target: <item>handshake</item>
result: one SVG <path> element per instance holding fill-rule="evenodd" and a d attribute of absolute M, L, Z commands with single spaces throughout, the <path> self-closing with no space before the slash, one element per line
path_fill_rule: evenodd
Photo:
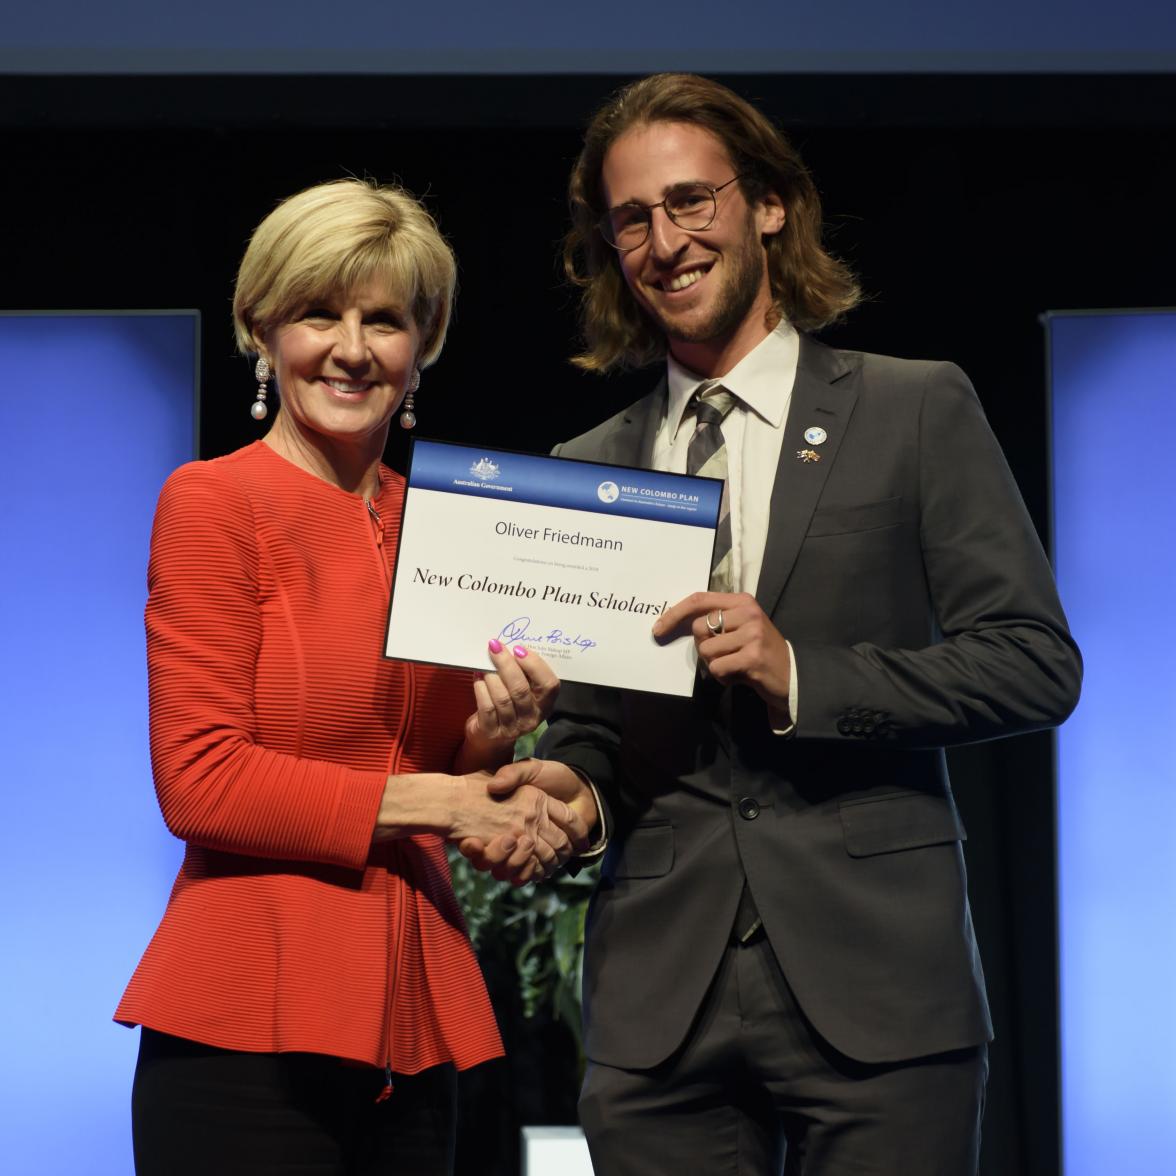
<path fill-rule="evenodd" d="M 466 801 L 447 836 L 473 866 L 515 886 L 543 880 L 576 855 L 589 849 L 591 832 L 599 817 L 592 788 L 573 770 L 555 761 L 528 759 L 506 765 L 493 774 L 481 770 L 457 778 L 464 786 Z"/>

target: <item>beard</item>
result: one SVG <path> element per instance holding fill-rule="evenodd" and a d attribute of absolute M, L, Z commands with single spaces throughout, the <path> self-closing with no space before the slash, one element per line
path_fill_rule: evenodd
<path fill-rule="evenodd" d="M 669 340 L 687 343 L 708 343 L 734 333 L 750 314 L 760 293 L 765 255 L 762 243 L 755 229 L 754 220 L 749 212 L 746 232 L 739 245 L 724 252 L 724 274 L 721 287 L 715 292 L 713 304 L 706 316 L 693 320 L 680 320 L 646 308 L 647 312 Z"/>

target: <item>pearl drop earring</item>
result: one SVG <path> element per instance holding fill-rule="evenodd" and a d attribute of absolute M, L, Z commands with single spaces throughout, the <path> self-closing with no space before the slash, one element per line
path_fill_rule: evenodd
<path fill-rule="evenodd" d="M 263 421 L 268 415 L 268 410 L 266 402 L 267 386 L 272 374 L 270 365 L 267 359 L 263 357 L 259 357 L 256 362 L 254 372 L 258 387 L 255 401 L 251 407 L 251 415 L 256 421 Z"/>
<path fill-rule="evenodd" d="M 420 380 L 420 371 L 416 369 L 406 391 L 401 414 L 399 419 L 401 427 L 406 430 L 412 430 L 418 421 L 415 412 L 415 393 L 419 386 Z"/>

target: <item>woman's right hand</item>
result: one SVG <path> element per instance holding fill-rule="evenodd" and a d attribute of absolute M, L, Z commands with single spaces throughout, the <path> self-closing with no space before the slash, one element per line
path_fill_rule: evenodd
<path fill-rule="evenodd" d="M 472 837 L 488 841 L 497 836 L 515 840 L 514 856 L 523 860 L 535 857 L 545 877 L 588 846 L 589 830 L 584 818 L 572 806 L 536 787 L 525 785 L 505 795 L 491 793 L 487 787 L 494 776 L 483 771 L 460 777 L 466 789 L 465 800 L 457 813 L 448 840 L 460 842 Z M 493 829 L 500 831 L 488 837 L 485 832 Z"/>
<path fill-rule="evenodd" d="M 562 763 L 531 758 L 502 767 L 494 776 L 490 786 L 491 794 L 504 799 L 518 791 L 538 789 L 552 801 L 561 801 L 578 816 L 587 833 L 583 841 L 574 843 L 574 853 L 581 854 L 589 848 L 591 831 L 601 819 L 594 791 L 580 775 Z M 549 867 L 540 863 L 533 855 L 529 857 L 509 839 L 491 842 L 475 837 L 459 840 L 458 849 L 476 869 L 489 872 L 497 879 L 518 886 L 548 877 L 563 861 Z"/>
<path fill-rule="evenodd" d="M 375 840 L 385 840 L 429 831 L 456 843 L 475 839 L 486 844 L 501 838 L 500 846 L 511 846 L 510 861 L 526 878 L 547 876 L 588 844 L 589 830 L 583 817 L 572 806 L 534 786 L 524 784 L 505 795 L 492 795 L 487 786 L 494 777 L 483 770 L 460 775 L 420 774 L 388 777 L 377 818 Z M 523 868 L 534 858 L 531 869 Z"/>

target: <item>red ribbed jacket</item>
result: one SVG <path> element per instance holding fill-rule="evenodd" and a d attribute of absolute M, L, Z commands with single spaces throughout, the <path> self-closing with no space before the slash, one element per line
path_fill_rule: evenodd
<path fill-rule="evenodd" d="M 154 521 L 146 609 L 152 756 L 157 795 L 167 826 L 188 846 L 164 916 L 116 1011 L 115 1019 L 217 1046 L 248 1051 L 310 1051 L 411 1072 L 448 1060 L 462 1069 L 501 1054 L 502 1048 L 482 978 L 466 934 L 440 838 L 420 836 L 371 847 L 371 836 L 387 773 L 448 770 L 473 704 L 470 674 L 382 659 L 381 653 L 403 491 L 403 480 L 383 466 L 376 522 L 362 500 L 307 474 L 259 442 L 224 458 L 181 466 L 164 485 Z"/>

